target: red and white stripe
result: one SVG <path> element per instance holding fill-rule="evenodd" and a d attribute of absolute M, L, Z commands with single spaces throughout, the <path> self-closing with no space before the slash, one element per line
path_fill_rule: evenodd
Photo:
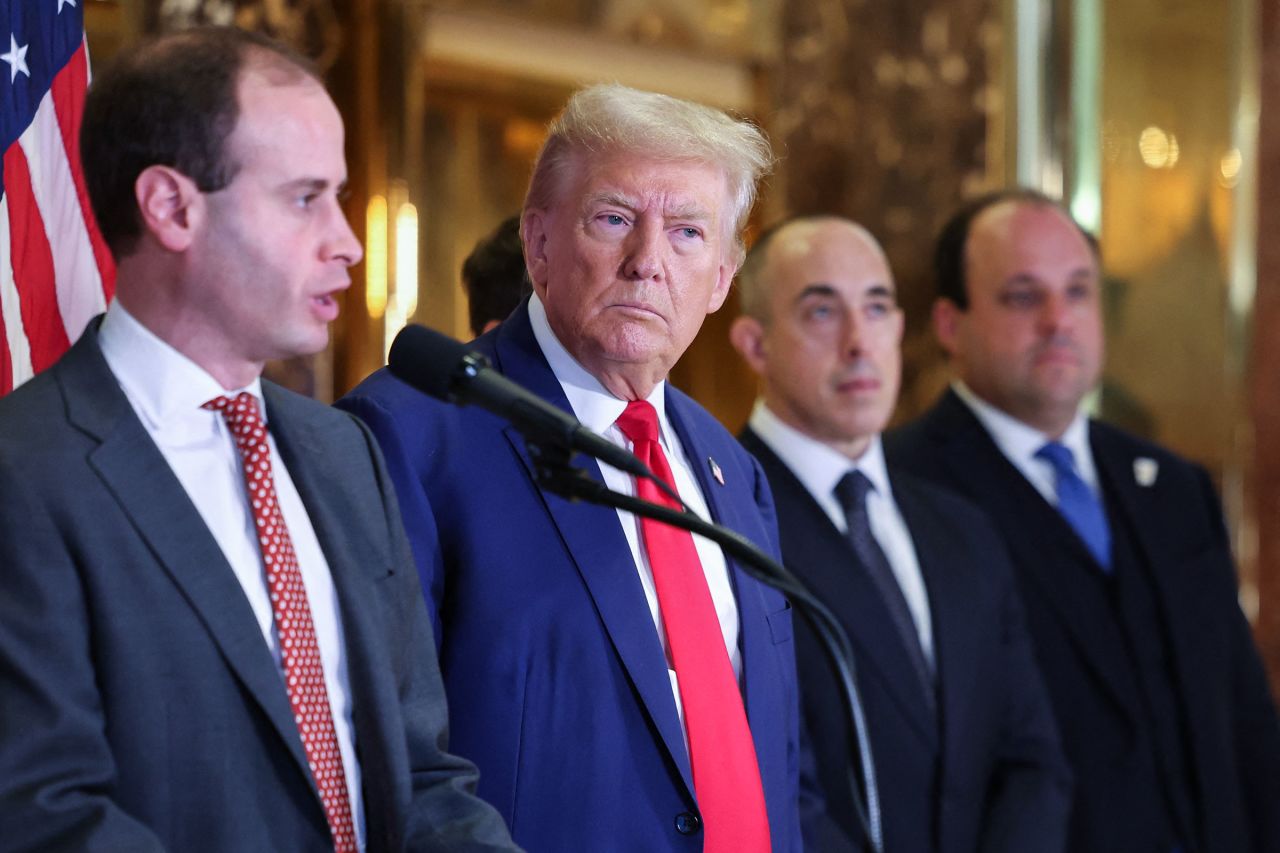
<path fill-rule="evenodd" d="M 85 91 L 89 79 L 87 49 L 84 42 L 58 75 L 40 103 L 33 121 L 4 155 L 4 192 L 0 207 L 0 395 L 51 365 L 78 338 L 91 318 L 105 309 L 114 291 L 114 263 L 92 219 L 80 164 L 78 140 Z"/>

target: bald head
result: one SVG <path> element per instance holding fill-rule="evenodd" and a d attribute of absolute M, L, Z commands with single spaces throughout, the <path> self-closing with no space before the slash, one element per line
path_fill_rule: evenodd
<path fill-rule="evenodd" d="M 886 270 L 888 265 L 882 250 L 875 238 L 861 225 L 840 217 L 826 215 L 797 217 L 782 220 L 761 233 L 748 253 L 736 278 L 742 314 L 764 321 L 769 317 L 768 283 L 773 277 L 772 265 L 776 261 L 791 264 L 797 256 L 807 255 L 818 242 L 843 241 L 863 246 L 868 253 L 877 257 Z"/>
<path fill-rule="evenodd" d="M 900 377 L 900 351 L 903 317 L 897 305 L 893 280 L 882 248 L 864 227 L 838 217 L 809 217 L 787 221 L 767 231 L 753 247 L 739 277 L 744 316 L 738 318 L 731 332 L 732 341 L 749 365 L 761 376 L 764 400 L 773 413 L 793 427 L 851 457 L 861 456 L 872 436 L 884 428 L 895 406 Z"/>

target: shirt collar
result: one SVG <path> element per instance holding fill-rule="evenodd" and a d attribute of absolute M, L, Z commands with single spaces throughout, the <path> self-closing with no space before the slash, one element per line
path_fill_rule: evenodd
<path fill-rule="evenodd" d="M 616 397 L 593 375 L 571 355 L 551 329 L 545 308 L 535 292 L 529 299 L 528 313 L 534 335 L 553 373 L 563 389 L 575 415 L 588 429 L 602 434 L 610 428 L 625 409 L 628 401 Z M 665 381 L 657 384 L 647 399 L 656 411 L 662 442 L 666 444 L 671 429 L 665 412 Z"/>
<path fill-rule="evenodd" d="M 879 495 L 891 500 L 891 488 L 879 433 L 872 436 L 867 448 L 859 458 L 853 460 L 820 441 L 787 424 L 771 411 L 762 399 L 757 399 L 749 423 L 751 428 L 781 459 L 812 495 L 825 497 L 831 495 L 840 479 L 849 471 L 859 470 L 867 477 Z"/>
<path fill-rule="evenodd" d="M 267 415 L 263 404 L 260 377 L 242 389 L 226 390 L 209 373 L 157 336 L 129 313 L 117 298 L 109 306 L 99 331 L 99 342 L 104 358 L 140 418 L 150 430 L 158 430 L 185 417 L 217 416 L 217 412 L 206 412 L 199 409 L 205 402 L 223 395 L 233 396 L 246 390 L 257 397 L 264 422 Z"/>
<path fill-rule="evenodd" d="M 1049 436 L 999 409 L 979 397 L 961 381 L 957 380 L 952 383 L 952 389 L 971 410 L 987 430 L 1006 457 L 1026 464 L 1035 460 L 1035 454 L 1048 442 L 1054 440 Z M 1088 417 L 1081 407 L 1058 441 L 1072 452 L 1078 466 L 1092 468 L 1092 456 L 1088 440 Z"/>

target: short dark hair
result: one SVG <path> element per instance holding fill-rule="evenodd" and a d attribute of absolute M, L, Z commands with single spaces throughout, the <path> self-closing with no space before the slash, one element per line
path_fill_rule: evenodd
<path fill-rule="evenodd" d="M 935 244 L 934 263 L 936 295 L 953 303 L 962 311 L 969 308 L 965 263 L 965 251 L 973 223 L 986 210 L 1007 202 L 1049 207 L 1059 210 L 1080 232 L 1096 257 L 1100 256 L 1097 238 L 1082 227 L 1062 204 L 1044 193 L 1023 186 L 998 190 L 974 199 L 959 208 L 944 225 Z"/>
<path fill-rule="evenodd" d="M 132 250 L 143 228 L 135 200 L 135 184 L 140 173 L 152 165 L 170 166 L 190 178 L 202 192 L 213 192 L 228 186 L 240 167 L 228 155 L 226 142 L 240 118 L 236 87 L 245 68 L 252 64 L 282 77 L 284 82 L 308 77 L 319 81 L 318 73 L 307 59 L 266 36 L 229 27 L 201 27 L 161 36 L 122 56 L 95 77 L 86 97 L 80 136 L 80 154 L 90 202 L 103 237 L 117 257 Z"/>
<path fill-rule="evenodd" d="M 474 334 L 479 335 L 490 320 L 503 321 L 532 289 L 528 279 L 520 234 L 520 216 L 516 215 L 502 221 L 493 232 L 478 242 L 464 262 L 461 271 L 462 280 L 469 299 L 469 319 Z"/>

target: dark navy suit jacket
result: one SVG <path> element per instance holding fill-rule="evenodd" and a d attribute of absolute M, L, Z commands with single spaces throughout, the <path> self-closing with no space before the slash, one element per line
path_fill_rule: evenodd
<path fill-rule="evenodd" d="M 131 407 L 100 353 L 96 322 L 60 362 L 0 401 L 0 850 L 207 851 L 214 853 L 333 850 L 323 809 L 311 776 L 281 677 L 243 590 L 187 494 Z M 446 708 L 427 619 L 389 481 L 372 438 L 355 419 L 263 381 L 270 430 L 306 507 L 332 574 L 345 639 L 355 744 L 361 766 L 369 851 L 513 849 L 496 813 L 472 794 L 476 768 L 446 752 Z"/>
<path fill-rule="evenodd" d="M 386 453 L 438 634 L 441 663 L 449 695 L 452 746 L 481 768 L 480 793 L 507 818 L 517 842 L 533 851 L 701 851 L 702 834 L 682 834 L 696 810 L 690 767 L 660 641 L 616 511 L 561 499 L 536 485 L 523 439 L 509 424 L 479 409 L 443 404 L 407 386 L 384 370 L 377 372 L 338 404 L 368 422 Z M 798 808 L 798 704 L 790 606 L 781 595 L 752 579 L 729 561 L 741 623 L 742 687 L 764 788 L 775 851 L 800 848 Z M 665 407 L 698 477 L 713 517 L 776 554 L 776 533 L 769 488 L 757 465 L 708 413 L 669 385 Z M 509 378 L 567 410 L 568 401 L 536 343 L 525 306 L 475 345 Z M 724 484 L 712 477 L 710 459 L 720 467 Z M 598 466 L 588 460 L 590 476 L 600 478 Z"/>
<path fill-rule="evenodd" d="M 1238 603 L 1234 568 L 1219 503 L 1206 472 L 1159 447 L 1092 420 L 1088 433 L 1113 528 L 1121 524 L 1134 531 L 1138 556 L 1149 570 L 1156 608 L 1169 628 L 1172 684 L 1186 722 L 1191 792 L 1199 806 L 1199 849 L 1208 853 L 1280 852 L 1280 725 L 1260 660 Z M 962 492 L 981 506 L 996 523 L 1013 557 L 1031 632 L 1076 781 L 1069 849 L 1083 853 L 1123 853 L 1146 849 L 1150 841 L 1137 836 L 1133 817 L 1154 794 L 1135 780 L 1141 700 L 1121 654 L 1122 645 L 1086 593 L 1085 573 L 1098 571 L 1085 548 L 1057 512 L 1004 456 L 981 423 L 953 391 L 921 418 L 887 437 L 885 449 L 892 464 Z"/>
<path fill-rule="evenodd" d="M 741 440 L 763 465 L 776 499 L 785 562 L 835 614 L 851 637 L 881 797 L 886 853 L 1060 852 L 1064 846 L 1070 784 L 1042 680 L 1036 667 L 1005 547 L 981 512 L 959 497 L 890 469 L 894 497 L 911 534 L 929 598 L 937 676 L 937 715 L 933 715 L 885 605 L 847 540 L 779 456 L 748 428 Z M 868 849 L 851 810 L 848 775 L 853 758 L 835 673 L 803 622 L 796 629 L 803 711 L 829 813 L 856 842 L 855 849 Z"/>

